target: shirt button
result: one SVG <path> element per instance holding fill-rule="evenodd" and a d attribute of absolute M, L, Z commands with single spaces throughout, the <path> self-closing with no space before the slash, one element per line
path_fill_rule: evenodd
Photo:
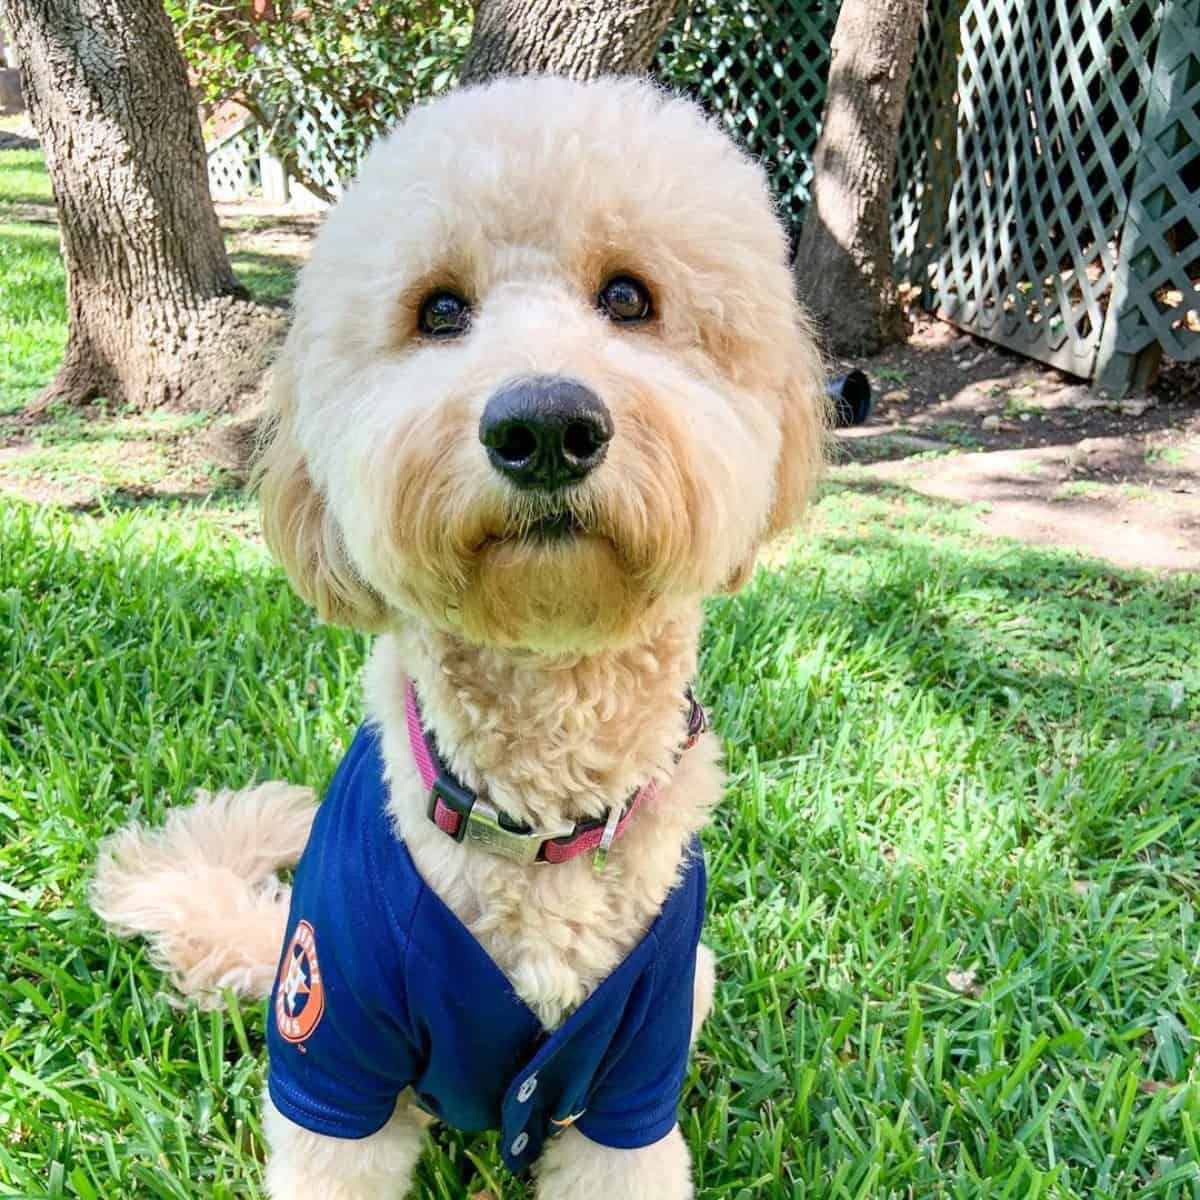
<path fill-rule="evenodd" d="M 525 1150 L 529 1141 L 528 1133 L 520 1132 L 511 1144 L 510 1150 L 511 1156 L 515 1158 L 520 1156 Z"/>
<path fill-rule="evenodd" d="M 527 1103 L 537 1089 L 538 1083 L 536 1073 L 525 1080 L 518 1091 L 517 1098 L 520 1103 Z"/>

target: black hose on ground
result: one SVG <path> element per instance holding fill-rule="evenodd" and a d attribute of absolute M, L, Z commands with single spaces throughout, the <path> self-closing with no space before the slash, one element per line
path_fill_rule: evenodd
<path fill-rule="evenodd" d="M 865 373 L 860 370 L 854 370 L 828 382 L 826 390 L 832 406 L 834 428 L 842 428 L 864 423 L 870 414 L 873 402 L 871 385 Z"/>

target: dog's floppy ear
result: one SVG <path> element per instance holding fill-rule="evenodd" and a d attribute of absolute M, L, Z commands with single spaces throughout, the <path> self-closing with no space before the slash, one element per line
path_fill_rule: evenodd
<path fill-rule="evenodd" d="M 323 620 L 371 631 L 381 628 L 386 611 L 380 597 L 364 583 L 347 556 L 340 528 L 311 479 L 302 450 L 295 435 L 294 371 L 286 345 L 274 366 L 269 408 L 260 436 L 253 480 L 260 496 L 264 534 L 268 545 L 285 569 L 297 592 L 312 605 Z"/>
<path fill-rule="evenodd" d="M 787 360 L 787 376 L 781 389 L 780 426 L 782 437 L 780 452 L 776 463 L 774 500 L 765 535 L 768 540 L 786 532 L 799 522 L 824 463 L 829 423 L 825 393 L 825 369 L 805 316 L 798 316 L 792 351 Z"/>
<path fill-rule="evenodd" d="M 825 397 L 824 366 L 804 316 L 798 316 L 790 352 L 786 357 L 786 375 L 777 386 L 781 443 L 775 467 L 773 503 L 760 541 L 765 542 L 785 533 L 799 522 L 823 466 L 829 423 Z M 737 566 L 722 590 L 735 593 L 751 579 L 756 565 L 758 546 Z"/>

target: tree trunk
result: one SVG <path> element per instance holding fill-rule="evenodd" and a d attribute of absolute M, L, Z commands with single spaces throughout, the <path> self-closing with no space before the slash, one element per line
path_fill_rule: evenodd
<path fill-rule="evenodd" d="M 895 285 L 890 230 L 890 207 L 903 106 L 925 5 L 923 0 L 844 0 L 832 42 L 832 60 L 821 136 L 814 155 L 813 200 L 801 236 L 794 265 L 799 292 L 819 322 L 832 349 L 846 355 L 873 353 L 887 343 L 905 338 L 906 328 Z"/>
<path fill-rule="evenodd" d="M 478 83 L 502 74 L 555 74 L 583 80 L 611 74 L 635 74 L 647 71 L 668 24 L 680 5 L 676 0 L 477 0 L 473 36 L 459 80 L 463 83 Z"/>
<path fill-rule="evenodd" d="M 137 408 L 213 409 L 226 406 L 261 375 L 282 315 L 251 303 L 229 264 L 208 189 L 204 145 L 185 67 L 161 0 L 6 0 L 29 111 L 43 148 L 57 206 L 67 277 L 69 332 L 65 357 L 54 380 L 33 405 L 40 408 L 57 399 L 81 404 L 100 396 Z"/>

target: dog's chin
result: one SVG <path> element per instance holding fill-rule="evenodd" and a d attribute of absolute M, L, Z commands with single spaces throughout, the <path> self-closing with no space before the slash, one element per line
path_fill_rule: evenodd
<path fill-rule="evenodd" d="M 586 529 L 572 514 L 554 514 L 488 537 L 477 551 L 469 583 L 462 593 L 457 615 L 463 633 L 472 640 L 486 644 L 524 648 L 551 654 L 589 653 L 622 644 L 637 634 L 656 599 L 631 575 L 616 544 L 608 536 Z"/>

